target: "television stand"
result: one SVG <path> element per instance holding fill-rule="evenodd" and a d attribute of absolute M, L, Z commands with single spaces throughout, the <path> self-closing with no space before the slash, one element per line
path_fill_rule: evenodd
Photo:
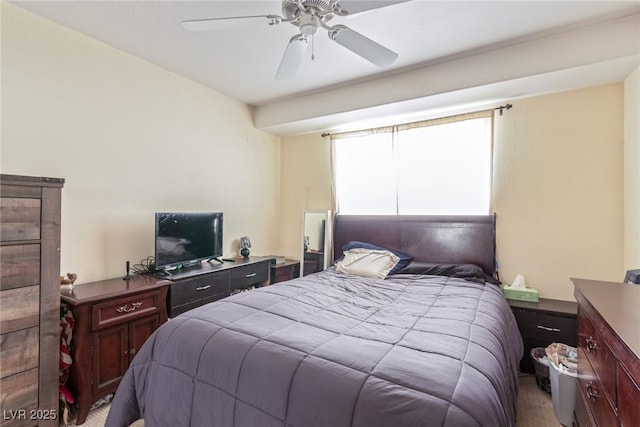
<path fill-rule="evenodd" d="M 231 262 L 225 262 L 221 264 L 211 262 L 203 263 L 196 267 L 171 272 L 169 276 L 161 276 L 172 283 L 168 288 L 167 303 L 168 316 L 172 318 L 186 311 L 197 307 L 229 296 L 237 290 L 246 288 L 266 286 L 270 284 L 270 270 L 272 258 L 264 257 L 250 257 Z"/>
<path fill-rule="evenodd" d="M 152 273 L 155 276 L 168 277 L 172 276 L 172 273 L 170 271 L 166 270 L 157 270 Z"/>
<path fill-rule="evenodd" d="M 213 260 L 217 261 L 218 263 L 222 264 L 225 262 L 218 257 L 213 257 L 208 259 L 205 261 L 209 263 Z"/>

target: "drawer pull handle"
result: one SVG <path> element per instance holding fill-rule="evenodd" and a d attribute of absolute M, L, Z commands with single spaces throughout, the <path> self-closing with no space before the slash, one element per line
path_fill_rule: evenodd
<path fill-rule="evenodd" d="M 205 285 L 207 286 L 198 287 L 197 286 L 196 291 L 200 291 L 205 290 L 211 288 L 211 285 Z"/>
<path fill-rule="evenodd" d="M 255 273 L 248 274 L 244 277 L 249 278 L 254 277 L 258 274 L 254 272 Z"/>
<path fill-rule="evenodd" d="M 560 332 L 561 330 L 557 328 L 543 326 L 541 325 L 537 325 L 537 328 L 540 329 L 553 332 Z"/>
<path fill-rule="evenodd" d="M 600 349 L 597 345 L 597 344 L 593 339 L 591 336 L 590 337 L 586 339 L 586 351 L 590 353 L 591 351 L 596 352 Z"/>
<path fill-rule="evenodd" d="M 587 389 L 586 398 L 590 400 L 596 400 L 600 397 L 597 391 L 598 390 L 593 387 L 592 383 L 588 383 L 586 387 Z"/>
<path fill-rule="evenodd" d="M 138 308 L 142 306 L 142 302 L 134 302 L 129 309 L 128 304 L 126 304 L 117 308 L 116 311 L 119 313 L 127 313 L 135 311 Z"/>

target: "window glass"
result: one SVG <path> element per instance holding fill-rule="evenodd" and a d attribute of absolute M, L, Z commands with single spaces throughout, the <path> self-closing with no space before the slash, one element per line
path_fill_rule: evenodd
<path fill-rule="evenodd" d="M 439 125 L 415 128 L 399 132 L 397 136 L 396 162 L 398 173 L 398 213 L 403 214 L 489 214 L 491 175 L 491 118 L 482 118 Z"/>
<path fill-rule="evenodd" d="M 403 126 L 401 130 L 390 127 L 388 132 L 361 131 L 350 136 L 341 135 L 333 140 L 334 158 L 334 170 L 338 210 L 342 214 L 437 214 L 441 215 L 488 214 L 490 209 L 492 157 L 492 116 L 459 120 L 451 120 L 425 126 Z"/>
<path fill-rule="evenodd" d="M 393 164 L 390 160 L 393 156 L 390 132 L 359 137 L 347 138 L 338 140 L 334 146 L 334 168 L 336 184 L 336 190 L 341 213 L 356 214 L 396 214 L 396 182 Z"/>

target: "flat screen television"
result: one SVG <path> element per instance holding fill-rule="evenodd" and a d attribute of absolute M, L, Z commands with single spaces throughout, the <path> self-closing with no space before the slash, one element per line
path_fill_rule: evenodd
<path fill-rule="evenodd" d="M 155 214 L 155 271 L 167 271 L 199 264 L 204 261 L 215 260 L 223 262 L 217 258 L 222 256 L 223 232 L 223 212 L 196 212 L 192 213 L 178 212 L 164 212 Z"/>

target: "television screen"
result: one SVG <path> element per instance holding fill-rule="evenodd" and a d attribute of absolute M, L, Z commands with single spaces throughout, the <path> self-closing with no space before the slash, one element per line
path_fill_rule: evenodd
<path fill-rule="evenodd" d="M 175 268 L 191 266 L 207 260 L 222 256 L 223 222 L 223 216 L 222 212 L 197 213 L 155 213 L 155 270 L 169 270 Z"/>

